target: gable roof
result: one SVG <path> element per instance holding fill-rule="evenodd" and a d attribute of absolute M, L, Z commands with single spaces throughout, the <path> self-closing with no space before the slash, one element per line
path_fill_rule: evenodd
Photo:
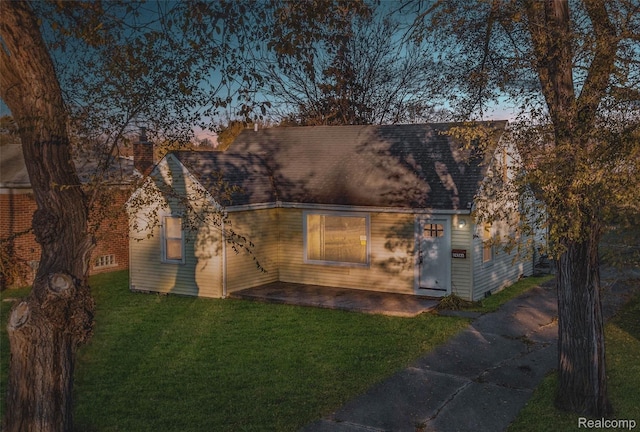
<path fill-rule="evenodd" d="M 215 184 L 219 174 L 231 185 L 239 186 L 243 191 L 235 195 L 231 205 L 240 205 L 277 202 L 360 206 L 457 210 L 469 208 L 487 171 L 487 155 L 464 147 L 464 143 L 444 133 L 457 124 L 410 124 L 399 125 L 283 127 L 242 132 L 227 151 L 196 152 L 180 151 L 172 153 L 204 186 Z M 497 143 L 507 121 L 481 123 L 495 129 L 494 139 Z"/>

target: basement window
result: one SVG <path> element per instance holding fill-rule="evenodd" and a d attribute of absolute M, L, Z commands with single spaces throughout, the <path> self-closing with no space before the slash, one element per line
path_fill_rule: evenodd
<path fill-rule="evenodd" d="M 356 215 L 345 213 L 327 213 L 305 212 L 303 216 L 304 246 L 304 260 L 308 263 L 349 266 L 369 266 L 369 240 L 370 223 L 368 215 Z"/>
<path fill-rule="evenodd" d="M 109 255 L 104 255 L 97 257 L 94 263 L 94 268 L 103 268 L 116 266 L 115 255 L 111 254 L 107 254 Z"/>

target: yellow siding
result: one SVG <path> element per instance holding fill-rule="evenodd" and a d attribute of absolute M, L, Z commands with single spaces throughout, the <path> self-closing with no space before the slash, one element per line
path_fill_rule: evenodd
<path fill-rule="evenodd" d="M 483 263 L 483 244 L 481 234 L 479 230 L 483 227 L 477 227 L 477 235 L 473 243 L 473 256 L 474 276 L 473 301 L 481 300 L 487 292 L 496 292 L 518 281 L 520 277 L 533 275 L 533 265 L 532 260 L 526 257 L 519 257 L 515 251 L 511 253 L 507 253 L 498 246 L 494 246 L 494 250 L 493 259 L 487 263 Z"/>
<path fill-rule="evenodd" d="M 414 274 L 414 263 L 413 252 L 415 244 L 414 237 L 414 217 L 410 215 L 382 213 L 374 213 L 370 214 L 370 267 L 342 266 L 305 263 L 303 249 L 303 211 L 298 209 L 280 209 L 280 281 L 381 291 L 413 294 Z"/>
<path fill-rule="evenodd" d="M 278 268 L 278 209 L 268 209 L 266 210 L 255 210 L 230 213 L 231 225 L 226 228 L 231 229 L 237 234 L 244 237 L 253 244 L 250 254 L 239 245 L 234 249 L 232 244 L 227 243 L 227 293 L 272 282 L 277 281 L 279 273 Z M 262 267 L 263 271 L 258 268 L 258 263 Z"/>
<path fill-rule="evenodd" d="M 150 237 L 146 238 L 147 231 L 141 233 L 131 230 L 131 238 L 142 238 L 141 241 L 130 241 L 130 279 L 131 289 L 144 291 L 208 297 L 218 297 L 222 296 L 221 273 L 221 256 L 218 250 L 220 242 L 218 236 L 217 241 L 209 242 L 208 250 L 203 247 L 202 243 L 196 240 L 197 236 L 193 234 L 188 235 L 185 244 L 185 263 L 181 264 L 166 263 L 161 261 L 161 234 L 158 226 L 152 232 Z M 199 243 L 201 250 L 196 250 Z"/>
<path fill-rule="evenodd" d="M 158 224 L 162 215 L 180 215 L 182 209 L 179 203 L 173 200 L 166 201 L 159 192 L 158 188 L 149 180 L 144 188 L 138 190 L 141 200 L 135 202 L 138 207 L 129 209 L 134 215 L 130 227 L 130 288 L 134 290 L 208 297 L 222 297 L 221 232 L 214 227 L 203 224 L 194 232 L 186 230 L 185 235 L 184 251 L 185 257 L 184 263 L 162 263 L 161 230 Z M 179 164 L 168 157 L 157 168 L 163 179 L 180 193 L 185 195 L 187 190 L 193 191 L 194 184 L 189 176 L 182 176 Z M 205 201 L 201 200 L 193 203 L 196 208 L 201 208 Z"/>
<path fill-rule="evenodd" d="M 498 245 L 493 247 L 493 258 L 488 262 L 483 262 L 483 237 L 487 239 L 486 232 L 482 226 L 476 226 L 475 231 L 476 236 L 473 240 L 473 267 L 474 275 L 472 300 L 478 300 L 483 298 L 487 292 L 496 292 L 514 283 L 522 276 L 528 276 L 534 273 L 532 259 L 525 256 L 518 256 L 518 252 L 507 253 Z M 492 163 L 491 170 L 501 173 L 503 180 L 508 180 L 513 178 L 515 172 L 513 168 L 519 158 L 515 143 L 501 141 L 500 145 L 496 150 Z M 504 194 L 501 199 L 496 200 L 495 196 L 487 197 L 480 195 L 476 203 L 480 214 L 494 214 L 498 208 L 502 211 L 511 210 L 514 217 L 520 205 L 510 194 Z M 489 237 L 493 238 L 498 234 L 502 237 L 508 237 L 512 229 L 506 221 L 497 221 L 493 223 Z M 487 186 L 491 190 L 495 185 L 487 178 L 481 189 L 481 193 Z"/>

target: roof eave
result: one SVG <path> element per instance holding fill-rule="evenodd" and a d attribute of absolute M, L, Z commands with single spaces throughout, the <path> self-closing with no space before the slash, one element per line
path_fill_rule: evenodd
<path fill-rule="evenodd" d="M 280 208 L 310 210 L 343 212 L 376 213 L 422 214 L 439 214 L 462 215 L 467 215 L 471 213 L 471 209 L 444 209 L 422 208 L 398 207 L 360 206 L 328 204 L 306 203 L 289 202 L 275 201 L 277 202 L 258 203 L 230 206 L 224 208 L 228 213 L 236 212 Z"/>

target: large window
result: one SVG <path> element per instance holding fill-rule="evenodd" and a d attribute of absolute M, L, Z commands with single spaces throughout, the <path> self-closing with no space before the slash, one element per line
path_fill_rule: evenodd
<path fill-rule="evenodd" d="M 163 261 L 168 262 L 180 263 L 184 262 L 184 248 L 182 224 L 182 218 L 178 217 L 164 217 L 162 242 L 163 240 Z"/>
<path fill-rule="evenodd" d="M 305 261 L 310 262 L 343 265 L 369 265 L 369 248 L 368 244 L 369 228 L 369 217 L 341 214 L 323 214 L 310 212 L 304 214 L 305 254 Z"/>

